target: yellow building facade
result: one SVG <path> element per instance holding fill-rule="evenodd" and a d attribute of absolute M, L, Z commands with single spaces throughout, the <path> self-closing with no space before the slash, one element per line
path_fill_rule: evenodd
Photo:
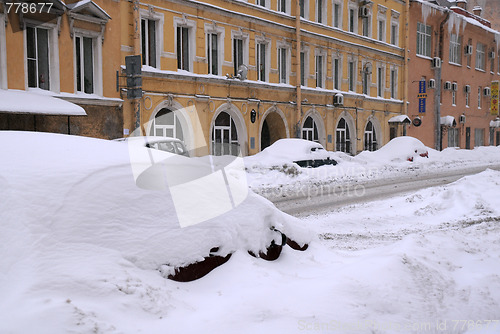
<path fill-rule="evenodd" d="M 365 149 L 372 150 L 379 148 L 393 137 L 403 134 L 404 125 L 393 117 L 405 114 L 406 95 L 405 51 L 408 3 L 400 0 L 359 1 L 347 0 L 259 0 L 237 1 L 214 0 L 206 1 L 121 1 L 121 62 L 125 65 L 125 56 L 142 54 L 142 81 L 143 97 L 137 100 L 126 99 L 124 90 L 124 134 L 140 127 L 143 134 L 167 135 L 181 137 L 191 149 L 197 149 L 199 154 L 256 154 L 279 138 L 296 137 L 317 141 L 329 149 L 355 154 Z"/>

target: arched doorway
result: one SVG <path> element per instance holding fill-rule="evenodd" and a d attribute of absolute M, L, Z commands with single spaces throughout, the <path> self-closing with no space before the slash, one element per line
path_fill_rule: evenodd
<path fill-rule="evenodd" d="M 370 151 L 374 151 L 378 149 L 377 135 L 376 130 L 371 120 L 366 124 L 364 134 L 364 150 Z"/>
<path fill-rule="evenodd" d="M 270 111 L 265 117 L 263 123 L 262 121 L 260 136 L 260 149 L 262 150 L 271 145 L 279 139 L 286 138 L 288 137 L 288 130 L 286 126 L 285 121 L 284 115 L 282 115 L 276 111 Z"/>
<path fill-rule="evenodd" d="M 345 119 L 346 118 L 341 117 L 337 125 L 336 132 L 336 151 L 339 151 L 344 152 L 350 154 L 352 153 L 351 140 L 351 135 L 349 126 Z"/>
<path fill-rule="evenodd" d="M 175 112 L 168 108 L 161 108 L 155 116 L 153 120 L 152 125 L 150 129 L 150 135 L 155 136 L 173 137 L 184 141 L 184 135 L 181 123 L 178 117 Z"/>
<path fill-rule="evenodd" d="M 226 112 L 222 111 L 218 115 L 215 120 L 212 130 L 211 138 L 212 142 L 212 149 L 211 154 L 216 156 L 225 155 L 232 155 L 237 156 L 240 152 L 240 147 L 238 139 L 238 134 L 235 123 L 231 115 Z"/>

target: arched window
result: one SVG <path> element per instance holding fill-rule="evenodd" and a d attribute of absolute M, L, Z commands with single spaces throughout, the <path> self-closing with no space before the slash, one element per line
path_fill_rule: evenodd
<path fill-rule="evenodd" d="M 302 138 L 308 140 L 312 141 L 319 142 L 318 130 L 317 125 L 313 118 L 310 116 L 308 116 L 304 123 L 302 130 Z"/>
<path fill-rule="evenodd" d="M 349 127 L 347 123 L 344 118 L 341 118 L 337 126 L 336 133 L 336 151 L 339 151 L 347 153 L 351 153 L 351 147 L 350 134 Z"/>
<path fill-rule="evenodd" d="M 373 151 L 377 150 L 377 142 L 376 133 L 373 125 L 371 121 L 369 121 L 366 126 L 365 128 L 364 137 L 364 150 Z"/>
<path fill-rule="evenodd" d="M 238 135 L 234 121 L 230 115 L 225 112 L 221 112 L 217 117 L 214 124 L 212 132 L 212 155 L 220 156 L 221 155 L 231 155 L 238 156 L 240 149 L 238 139 Z"/>
<path fill-rule="evenodd" d="M 158 112 L 153 121 L 153 125 L 152 130 L 150 135 L 159 136 L 172 137 L 177 138 L 183 141 L 183 133 L 181 125 L 178 118 L 173 111 L 165 108 L 163 108 Z"/>

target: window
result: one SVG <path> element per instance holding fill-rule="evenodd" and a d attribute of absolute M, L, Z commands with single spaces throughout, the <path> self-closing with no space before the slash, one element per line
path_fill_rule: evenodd
<path fill-rule="evenodd" d="M 279 82 L 282 83 L 288 83 L 288 76 L 287 69 L 288 71 L 287 63 L 288 53 L 286 48 L 280 47 L 282 48 L 278 48 L 278 64 Z"/>
<path fill-rule="evenodd" d="M 432 30 L 431 26 L 426 25 L 419 22 L 417 24 L 417 54 L 423 56 L 430 57 L 431 53 L 431 38 Z"/>
<path fill-rule="evenodd" d="M 49 33 L 47 29 L 36 27 L 26 27 L 26 46 L 28 83 L 28 87 L 34 87 L 46 90 L 50 90 L 49 75 Z"/>
<path fill-rule="evenodd" d="M 150 19 L 146 19 L 142 18 L 141 21 L 141 40 L 142 60 L 142 64 L 154 67 L 158 66 L 157 65 L 157 60 L 156 25 L 156 21 Z"/>
<path fill-rule="evenodd" d="M 153 121 L 153 124 L 150 135 L 155 136 L 160 136 L 177 138 L 183 141 L 183 133 L 181 125 L 177 116 L 174 111 L 164 108 L 158 112 Z"/>
<path fill-rule="evenodd" d="M 189 71 L 190 69 L 190 59 L 189 36 L 189 28 L 187 27 L 177 26 L 177 59 L 178 69 Z"/>
<path fill-rule="evenodd" d="M 351 147 L 350 134 L 349 127 L 347 123 L 344 118 L 341 118 L 337 126 L 336 133 L 336 151 L 339 151 L 347 153 L 351 153 Z"/>
<path fill-rule="evenodd" d="M 469 103 L 470 93 L 466 91 L 465 94 L 465 103 L 466 107 L 469 107 Z"/>
<path fill-rule="evenodd" d="M 369 16 L 365 17 L 362 17 L 361 23 L 362 21 L 362 35 L 366 37 L 370 37 L 371 33 L 370 24 L 371 26 L 371 17 Z"/>
<path fill-rule="evenodd" d="M 76 64 L 75 62 L 76 70 L 76 90 L 79 92 L 83 92 L 89 94 L 94 94 L 94 42 L 92 38 L 87 37 L 75 36 L 75 56 Z"/>
<path fill-rule="evenodd" d="M 233 57 L 234 75 L 238 74 L 239 67 L 244 64 L 243 41 L 243 39 L 239 38 L 234 38 L 233 41 Z"/>
<path fill-rule="evenodd" d="M 218 75 L 219 74 L 218 67 L 219 69 L 218 51 L 219 53 L 218 40 L 218 34 L 212 33 L 208 33 L 207 36 L 207 50 L 208 70 L 208 74 Z"/>
<path fill-rule="evenodd" d="M 396 99 L 397 97 L 397 70 L 395 69 L 391 69 L 390 74 L 390 95 L 392 99 Z"/>
<path fill-rule="evenodd" d="M 391 37 L 390 43 L 393 45 L 398 45 L 398 36 L 399 26 L 396 22 L 392 22 L 391 25 L 391 34 L 390 39 Z"/>
<path fill-rule="evenodd" d="M 300 59 L 301 77 L 301 84 L 302 86 L 306 86 L 307 85 L 306 81 L 307 69 L 308 71 L 307 64 L 307 56 L 305 52 L 301 52 L 300 55 Z"/>
<path fill-rule="evenodd" d="M 278 11 L 283 13 L 287 13 L 287 3 L 286 5 L 287 0 L 278 0 Z"/>
<path fill-rule="evenodd" d="M 316 19 L 318 23 L 326 23 L 326 9 L 325 0 L 316 0 Z"/>
<path fill-rule="evenodd" d="M 257 4 L 263 7 L 266 7 L 266 0 L 257 0 Z"/>
<path fill-rule="evenodd" d="M 316 55 L 316 87 L 323 88 L 324 88 L 324 55 Z"/>
<path fill-rule="evenodd" d="M 449 58 L 449 62 L 456 64 L 461 64 L 461 36 L 452 33 L 450 36 L 450 47 Z"/>
<path fill-rule="evenodd" d="M 305 121 L 302 130 L 302 139 L 308 140 L 311 141 L 319 142 L 318 130 L 317 125 L 313 118 L 310 116 L 308 116 Z"/>
<path fill-rule="evenodd" d="M 459 129 L 450 127 L 449 129 L 448 127 L 448 147 L 459 147 Z"/>
<path fill-rule="evenodd" d="M 299 0 L 300 12 L 300 16 L 303 18 L 307 19 L 308 7 L 308 0 Z"/>
<path fill-rule="evenodd" d="M 340 59 L 339 57 L 335 57 L 333 58 L 332 67 L 333 85 L 334 89 L 340 90 L 341 88 L 340 82 L 341 78 L 341 64 Z"/>
<path fill-rule="evenodd" d="M 492 56 L 489 56 L 490 60 L 490 72 L 492 73 L 494 72 L 495 64 L 494 59 L 495 61 L 495 53 L 494 49 L 491 49 L 490 54 Z"/>
<path fill-rule="evenodd" d="M 369 95 L 369 90 L 371 69 L 371 65 L 370 63 L 366 63 L 364 66 L 362 73 L 362 93 L 366 95 Z"/>
<path fill-rule="evenodd" d="M 215 120 L 214 126 L 212 132 L 212 155 L 220 156 L 223 155 L 231 155 L 238 156 L 240 149 L 238 139 L 238 135 L 235 123 L 233 119 L 229 114 L 225 112 L 221 112 Z"/>
<path fill-rule="evenodd" d="M 481 109 L 482 105 L 482 100 L 481 102 L 482 94 L 482 88 L 480 87 L 478 87 L 478 109 Z"/>
<path fill-rule="evenodd" d="M 377 150 L 377 138 L 375 130 L 373 126 L 372 121 L 368 121 L 368 122 L 365 128 L 364 137 L 364 150 L 371 151 L 373 151 Z"/>
<path fill-rule="evenodd" d="M 452 91 L 452 105 L 455 106 L 456 106 L 456 91 Z"/>
<path fill-rule="evenodd" d="M 351 32 L 356 33 L 357 27 L 357 16 L 356 9 L 354 8 L 349 8 L 349 14 L 348 31 Z"/>
<path fill-rule="evenodd" d="M 378 67 L 377 70 L 377 96 L 379 97 L 383 97 L 384 85 L 385 77 L 384 72 L 384 68 L 382 67 Z"/>
<path fill-rule="evenodd" d="M 266 57 L 266 46 L 268 46 L 264 43 L 258 43 L 257 46 L 257 80 L 262 81 L 266 81 L 267 79 Z"/>
<path fill-rule="evenodd" d="M 385 38 L 386 34 L 385 29 L 386 21 L 381 19 L 380 19 L 378 21 L 378 40 L 381 41 L 385 41 Z"/>
<path fill-rule="evenodd" d="M 355 65 L 354 61 L 349 61 L 348 64 L 348 87 L 349 91 L 355 91 L 355 86 L 356 76 Z"/>
<path fill-rule="evenodd" d="M 485 71 L 485 45 L 483 44 L 478 42 L 477 44 L 476 55 L 476 63 L 475 65 L 476 69 Z"/>
<path fill-rule="evenodd" d="M 467 54 L 467 67 L 470 68 L 471 66 L 471 60 L 472 56 L 471 54 Z M 466 44 L 472 48 L 471 40 L 469 39 L 468 44 Z"/>
<path fill-rule="evenodd" d="M 332 23 L 334 27 L 338 28 L 342 28 L 342 4 L 339 2 L 334 2 L 333 5 L 333 14 Z"/>

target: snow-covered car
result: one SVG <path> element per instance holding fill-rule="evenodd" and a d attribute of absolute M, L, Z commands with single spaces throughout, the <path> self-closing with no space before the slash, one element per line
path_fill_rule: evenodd
<path fill-rule="evenodd" d="M 138 136 L 136 137 L 131 137 L 115 139 L 115 141 L 123 142 L 131 145 L 135 145 L 150 148 L 156 149 L 167 152 L 185 156 L 189 157 L 189 153 L 183 141 L 177 138 L 170 137 L 156 136 Z"/>
<path fill-rule="evenodd" d="M 268 164 L 277 163 L 295 163 L 301 167 L 317 167 L 325 165 L 336 165 L 337 163 L 333 152 L 328 151 L 319 143 L 303 139 L 295 138 L 287 138 L 278 140 L 258 154 L 251 160 L 260 160 Z"/>
<path fill-rule="evenodd" d="M 228 260 L 236 252 L 245 255 L 249 252 L 263 259 L 275 259 L 281 252 L 286 234 L 286 244 L 293 248 L 304 249 L 310 240 L 306 231 L 302 231 L 298 220 L 281 212 L 270 202 L 249 190 L 247 185 L 240 186 L 242 177 L 228 166 L 223 176 L 221 170 L 214 171 L 210 165 L 188 157 L 102 139 L 48 133 L 0 131 L 0 155 L 4 163 L 0 167 L 0 206 L 2 210 L 2 222 L 0 226 L 0 244 L 12 250 L 8 263 L 22 263 L 32 254 L 37 254 L 37 260 L 52 270 L 36 273 L 41 282 L 51 281 L 50 286 L 65 286 L 84 279 L 99 285 L 102 277 L 133 267 L 149 275 L 161 272 L 164 277 L 179 281 L 188 281 L 197 279 Z M 0 272 L 9 272 L 0 262 Z M 19 279 L 14 276 L 8 276 L 7 281 Z M 189 225 L 182 225 L 182 221 L 195 222 Z M 147 180 L 147 175 L 160 177 Z M 165 187 L 147 187 L 161 185 Z"/>
<path fill-rule="evenodd" d="M 360 159 L 382 161 L 408 161 L 412 162 L 421 158 L 428 158 L 431 149 L 427 147 L 419 140 L 413 137 L 407 136 L 400 136 L 393 139 L 376 151 L 371 152 L 369 151 L 362 151 L 357 157 Z"/>

